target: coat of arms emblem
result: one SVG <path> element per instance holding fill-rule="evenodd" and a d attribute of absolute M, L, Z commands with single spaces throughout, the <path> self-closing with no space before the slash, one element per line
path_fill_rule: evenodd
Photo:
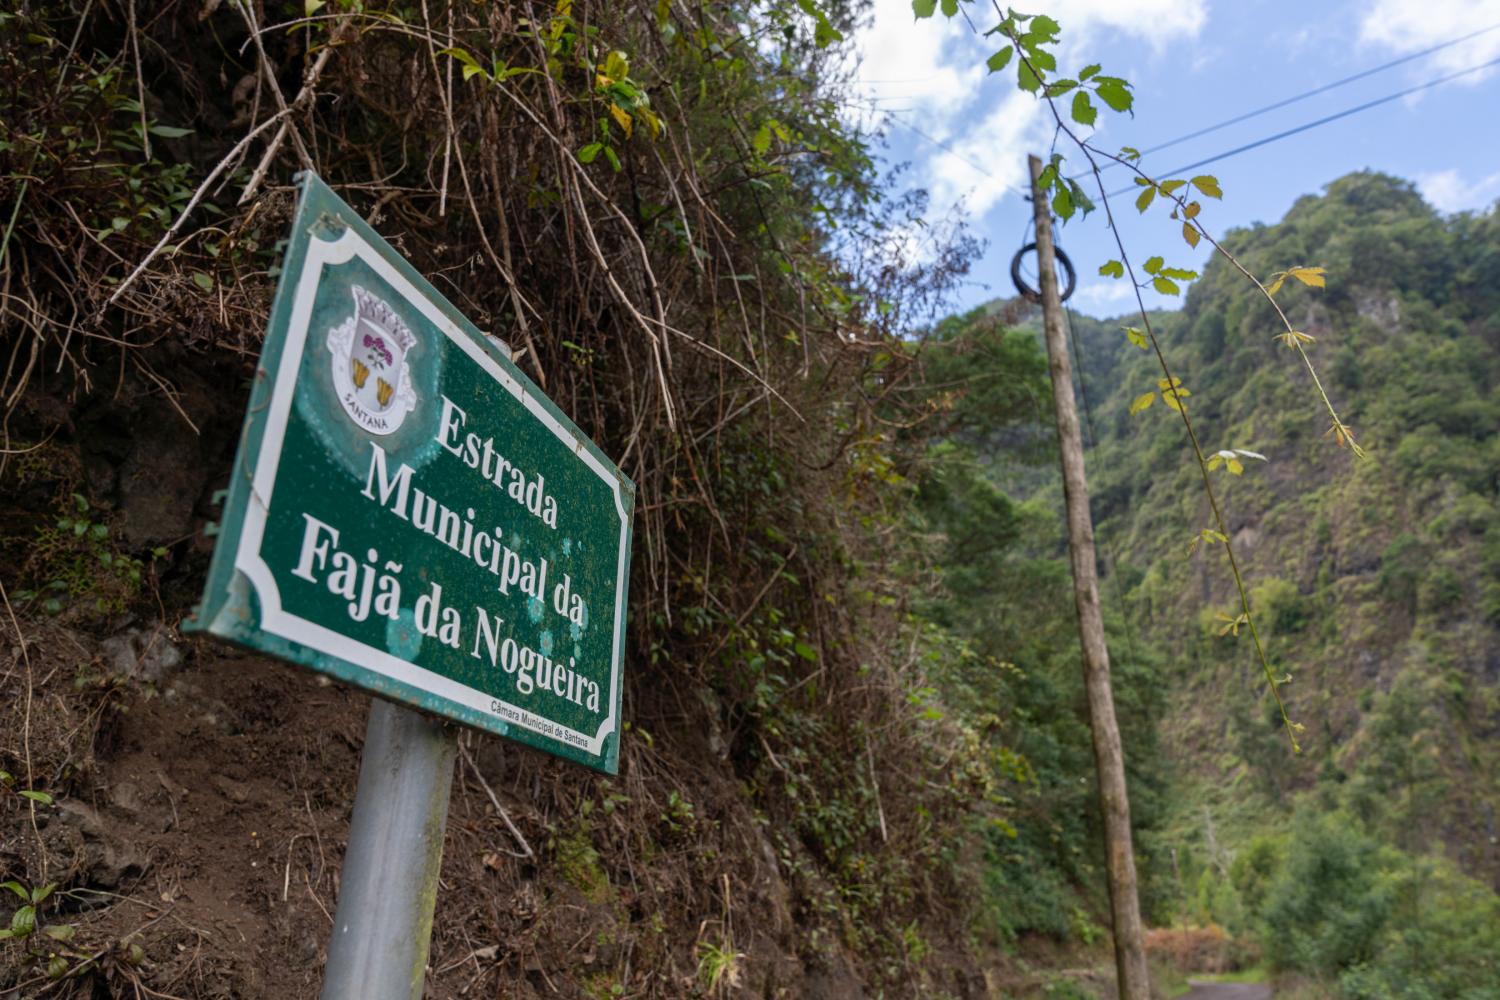
<path fill-rule="evenodd" d="M 333 357 L 332 369 L 334 385 L 344 410 L 359 425 L 374 434 L 385 435 L 397 430 L 408 412 L 415 408 L 417 399 L 406 357 L 416 343 L 416 337 L 386 301 L 356 284 L 352 289 L 355 306 L 353 313 L 345 321 L 329 330 L 326 345 Z"/>

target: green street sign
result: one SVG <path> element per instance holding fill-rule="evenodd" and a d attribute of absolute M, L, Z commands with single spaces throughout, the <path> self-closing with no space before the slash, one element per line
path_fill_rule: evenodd
<path fill-rule="evenodd" d="M 305 174 L 202 604 L 186 627 L 308 667 L 385 697 L 510 738 L 609 773 L 617 772 L 624 637 L 634 485 L 512 362 L 316 176 Z"/>

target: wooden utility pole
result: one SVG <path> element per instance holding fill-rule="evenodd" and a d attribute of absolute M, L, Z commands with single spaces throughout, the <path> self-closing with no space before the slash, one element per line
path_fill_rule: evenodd
<path fill-rule="evenodd" d="M 1095 761 L 1106 840 L 1106 859 L 1120 1000 L 1150 1000 L 1150 986 L 1139 905 L 1123 754 L 1112 694 L 1109 659 L 1099 602 L 1095 550 L 1079 423 L 1074 397 L 1066 327 L 1055 266 L 1055 250 L 1049 207 L 1038 182 L 1044 165 L 1040 157 L 1029 157 L 1045 335 L 1055 402 L 1075 598 Z"/>

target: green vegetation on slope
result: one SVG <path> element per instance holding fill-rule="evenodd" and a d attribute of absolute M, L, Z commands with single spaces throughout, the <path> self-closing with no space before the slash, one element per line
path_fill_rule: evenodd
<path fill-rule="evenodd" d="M 1356 997 L 1491 997 L 1500 995 L 1499 932 L 1493 890 L 1500 879 L 1500 462 L 1500 215 L 1437 216 L 1405 182 L 1357 173 L 1299 201 L 1280 224 L 1229 233 L 1225 244 L 1257 274 L 1305 263 L 1329 269 L 1327 291 L 1289 286 L 1278 296 L 1294 325 L 1315 338 L 1314 355 L 1371 458 L 1359 461 L 1330 441 L 1306 372 L 1278 341 L 1270 307 L 1222 260 L 1212 263 L 1179 312 L 1152 316 L 1171 363 L 1194 392 L 1190 404 L 1205 447 L 1254 449 L 1270 461 L 1215 472 L 1273 666 L 1293 677 L 1286 691 L 1292 716 L 1307 726 L 1303 755 L 1293 755 L 1246 639 L 1225 630 L 1219 612 L 1233 616 L 1233 583 L 1217 545 L 1189 546 L 1211 519 L 1180 423 L 1161 407 L 1130 417 L 1129 402 L 1157 379 L 1156 362 L 1127 341 L 1122 325 L 1073 317 L 1098 444 L 1088 455 L 1107 606 L 1118 618 L 1111 645 L 1130 755 L 1148 915 L 1157 923 L 1220 923 L 1277 968 Z M 989 692 L 1007 719 L 1031 711 L 1038 675 L 1066 684 L 1078 668 L 1067 602 L 1056 477 L 1048 465 L 1020 462 L 1014 439 L 980 420 L 930 451 L 935 484 L 923 512 L 947 540 L 941 563 L 950 588 L 932 612 L 998 661 L 1020 663 L 1045 645 L 1058 667 L 1039 675 L 1034 665 L 998 674 Z M 1007 898 L 1013 914 L 1050 913 L 1025 924 L 1057 933 L 1083 871 L 1039 852 Z M 1037 736 L 1058 731 L 1058 705 L 1006 734 L 1034 786 L 1062 791 L 1088 762 L 1034 754 Z M 1084 814 L 1087 803 L 1054 801 L 1044 829 L 1093 858 L 1097 841 L 1067 830 L 1063 816 Z M 953 322 L 960 340 L 1035 340 L 1035 334 L 988 332 L 994 320 L 981 311 Z M 1037 835 L 1018 820 L 1017 845 Z M 992 882 L 1007 871 L 997 853 Z"/>

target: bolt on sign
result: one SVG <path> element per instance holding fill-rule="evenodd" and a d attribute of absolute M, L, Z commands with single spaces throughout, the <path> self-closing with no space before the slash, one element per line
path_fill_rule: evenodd
<path fill-rule="evenodd" d="M 612 774 L 618 769 L 622 662 L 634 485 L 509 359 L 316 176 L 302 174 L 297 208 L 202 605 L 185 627 L 328 674 L 385 698 L 499 734 Z"/>

